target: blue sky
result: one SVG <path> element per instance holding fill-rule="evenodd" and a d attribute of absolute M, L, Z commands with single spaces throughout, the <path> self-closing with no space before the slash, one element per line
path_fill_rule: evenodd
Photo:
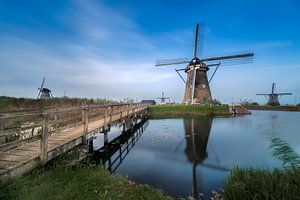
<path fill-rule="evenodd" d="M 184 85 L 172 67 L 154 67 L 155 61 L 161 59 L 192 57 L 194 27 L 197 22 L 204 22 L 206 26 L 203 56 L 227 55 L 233 53 L 255 52 L 255 58 L 252 64 L 228 66 L 221 66 L 215 76 L 211 84 L 212 96 L 226 103 L 243 99 L 248 99 L 262 103 L 266 102 L 266 98 L 254 95 L 270 91 L 272 82 L 276 82 L 278 92 L 292 92 L 293 96 L 282 97 L 281 104 L 300 102 L 300 3 L 296 1 L 219 1 L 213 0 L 207 1 L 159 0 L 145 1 L 131 0 L 127 1 L 115 0 L 94 1 L 90 0 L 60 1 L 29 1 L 0 0 L 0 95 L 35 98 L 42 79 L 46 75 L 45 87 L 52 89 L 54 96 L 62 96 L 67 89 L 67 96 L 119 99 L 129 97 L 136 99 L 151 99 L 160 95 L 162 91 L 173 100 L 181 102 L 184 91 Z M 212 70 L 207 74 L 211 75 Z"/>

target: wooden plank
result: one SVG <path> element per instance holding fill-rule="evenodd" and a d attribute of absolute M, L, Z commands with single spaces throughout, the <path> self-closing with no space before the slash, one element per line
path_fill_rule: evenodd
<path fill-rule="evenodd" d="M 10 161 L 23 162 L 27 160 L 29 160 L 34 156 L 29 156 L 19 155 L 11 154 L 6 152 L 4 153 L 5 152 L 0 152 L 0 161 Z"/>
<path fill-rule="evenodd" d="M 11 169 L 19 164 L 20 164 L 20 162 L 12 161 L 1 161 L 0 164 L 0 169 L 5 170 Z"/>
<path fill-rule="evenodd" d="M 13 149 L 9 151 L 9 154 L 16 155 L 32 156 L 38 156 L 39 154 L 39 152 L 31 150 L 27 151 L 29 150 L 26 151 L 25 149 L 25 151 L 20 149 Z"/>

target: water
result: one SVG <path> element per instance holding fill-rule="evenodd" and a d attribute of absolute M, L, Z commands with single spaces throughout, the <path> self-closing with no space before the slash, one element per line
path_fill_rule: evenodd
<path fill-rule="evenodd" d="M 276 145 L 274 138 L 287 144 L 296 154 L 300 154 L 300 112 L 262 111 L 253 111 L 252 115 L 248 115 L 234 118 L 188 118 L 166 119 L 149 120 L 144 126 L 143 131 L 141 128 L 133 134 L 129 133 L 119 137 L 117 133 L 121 129 L 117 127 L 114 128 L 114 138 L 108 139 L 113 143 L 108 149 L 107 145 L 99 150 L 103 153 L 97 155 L 98 157 L 106 167 L 114 173 L 126 176 L 130 179 L 140 183 L 148 184 L 161 189 L 166 193 L 174 197 L 184 197 L 201 193 L 207 198 L 211 195 L 211 191 L 219 189 L 226 178 L 230 169 L 236 166 L 244 167 L 283 168 L 283 162 L 274 155 Z M 99 146 L 100 140 L 94 140 L 94 146 Z M 116 143 L 122 143 L 121 147 Z"/>

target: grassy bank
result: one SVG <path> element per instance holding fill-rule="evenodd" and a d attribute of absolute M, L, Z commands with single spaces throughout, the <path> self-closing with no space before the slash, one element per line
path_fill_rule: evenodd
<path fill-rule="evenodd" d="M 36 169 L 25 175 L 16 179 L 0 183 L 0 200 L 23 199 L 38 199 L 36 200 L 45 199 L 51 199 L 55 200 L 60 199 L 127 199 L 172 199 L 165 196 L 159 191 L 148 186 L 135 183 L 123 177 L 119 177 L 112 175 L 106 170 L 101 167 L 90 164 L 72 164 L 59 161 L 55 161 L 42 168 Z"/>
<path fill-rule="evenodd" d="M 277 169 L 273 170 L 253 169 L 243 169 L 237 168 L 232 170 L 224 186 L 223 185 L 224 190 L 223 197 L 224 199 L 237 200 L 241 199 L 245 200 L 249 199 L 279 199 L 283 200 L 296 199 L 300 199 L 300 168 L 292 168 L 284 170 L 279 170 Z"/>
<path fill-rule="evenodd" d="M 245 105 L 244 107 L 250 110 L 268 110 L 285 111 L 300 111 L 300 106 L 276 106 L 260 105 Z"/>
<path fill-rule="evenodd" d="M 246 169 L 236 168 L 232 170 L 223 187 L 224 189 L 222 196 L 223 198 L 232 200 L 239 199 L 277 199 L 300 199 L 300 156 L 285 141 L 279 138 L 272 138 L 270 148 L 274 157 L 278 158 L 282 163 L 283 169 L 276 169 L 272 170 L 268 169 L 259 169 L 255 168 Z"/>
<path fill-rule="evenodd" d="M 96 99 L 74 98 L 54 98 L 46 100 L 44 99 L 38 99 L 20 98 L 8 97 L 4 96 L 0 96 L 0 111 L 4 112 L 5 111 L 18 110 L 22 110 L 39 109 L 47 107 L 68 107 L 86 105 L 111 103 L 111 101 L 109 101 L 101 99 Z"/>
<path fill-rule="evenodd" d="M 150 118 L 163 118 L 168 117 L 168 118 L 173 117 L 177 117 L 196 116 L 225 116 L 229 115 L 229 109 L 227 105 L 225 106 L 219 106 L 199 105 L 182 105 L 178 104 L 176 105 L 162 105 L 150 106 L 148 114 Z"/>

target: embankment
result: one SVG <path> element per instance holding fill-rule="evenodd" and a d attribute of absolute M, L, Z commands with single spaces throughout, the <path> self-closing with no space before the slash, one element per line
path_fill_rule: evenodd
<path fill-rule="evenodd" d="M 24 175 L 13 180 L 0 181 L 0 200 L 23 199 L 45 199 L 49 200 L 66 199 L 121 199 L 150 199 L 148 200 L 156 199 L 160 200 L 171 199 L 170 197 L 166 196 L 160 191 L 149 186 L 135 183 L 124 177 L 119 177 L 111 174 L 101 166 L 90 163 L 75 162 L 78 160 L 78 156 L 76 152 L 72 151 L 72 152 L 58 159 L 57 159 L 43 167 L 36 169 L 31 172 Z"/>
<path fill-rule="evenodd" d="M 296 111 L 300 112 L 300 106 L 276 106 L 260 105 L 244 105 L 244 107 L 250 110 L 267 110 L 284 111 Z"/>
<path fill-rule="evenodd" d="M 148 116 L 151 118 L 171 118 L 180 117 L 199 116 L 230 116 L 229 109 L 228 105 L 217 106 L 215 105 L 212 106 L 208 105 L 188 105 L 176 104 L 174 105 L 159 105 L 151 106 L 149 107 Z"/>

